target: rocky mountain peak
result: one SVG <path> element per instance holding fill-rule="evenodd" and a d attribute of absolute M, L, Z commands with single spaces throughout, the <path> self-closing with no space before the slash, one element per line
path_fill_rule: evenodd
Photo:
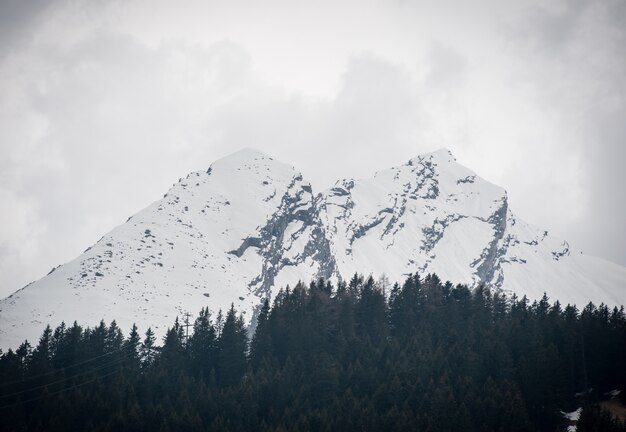
<path fill-rule="evenodd" d="M 355 272 L 398 281 L 412 273 L 437 273 L 441 279 L 476 287 L 482 285 L 538 300 L 545 292 L 564 303 L 604 302 L 611 305 L 626 303 L 626 268 L 582 254 L 563 241 L 518 219 L 509 208 L 506 190 L 487 181 L 457 162 L 449 150 L 443 149 L 412 158 L 407 164 L 379 171 L 370 179 L 342 180 L 315 196 L 310 185 L 297 170 L 256 150 L 245 149 L 215 161 L 207 171 L 194 172 L 179 180 L 164 196 L 112 230 L 80 256 L 0 302 L 0 347 L 16 346 L 26 338 L 33 342 L 46 324 L 56 325 L 63 321 L 93 325 L 101 320 L 115 320 L 125 329 L 136 323 L 144 330 L 149 326 L 161 335 L 176 316 L 208 305 L 213 312 L 235 305 L 251 323 L 263 298 L 272 298 L 281 287 L 313 279 L 349 279 Z"/>

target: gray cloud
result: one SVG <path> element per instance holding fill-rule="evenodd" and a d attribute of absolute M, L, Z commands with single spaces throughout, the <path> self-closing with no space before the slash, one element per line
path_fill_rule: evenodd
<path fill-rule="evenodd" d="M 33 29 L 50 8 L 54 7 L 60 1 L 42 0 L 3 0 L 0 4 L 0 60 L 7 52 L 17 49 L 32 36 Z"/>
<path fill-rule="evenodd" d="M 428 8 L 423 4 L 383 2 L 357 16 L 349 12 L 359 4 L 324 4 L 302 16 L 282 7 L 282 28 L 274 30 L 260 24 L 262 13 L 249 4 L 250 16 L 194 1 L 189 14 L 164 2 L 135 2 L 51 3 L 14 4 L 1 40 L 13 55 L 0 57 L 0 296 L 44 275 L 52 266 L 73 258 L 107 231 L 162 195 L 175 180 L 193 170 L 205 169 L 215 159 L 243 147 L 256 147 L 299 168 L 318 190 L 340 177 L 362 177 L 443 145 L 450 148 L 461 162 L 509 190 L 514 211 L 529 221 L 572 241 L 574 246 L 626 265 L 624 184 L 625 108 L 624 3 L 618 0 L 540 3 L 512 9 L 487 1 L 470 8 L 463 21 L 447 22 L 450 2 Z M 289 39 L 289 27 L 298 28 Z"/>
<path fill-rule="evenodd" d="M 626 227 L 623 221 L 626 217 L 626 201 L 624 193 L 626 182 L 626 171 L 621 168 L 626 155 L 626 60 L 623 49 L 626 38 L 626 7 L 622 1 L 579 1 L 562 3 L 557 10 L 531 8 L 523 21 L 519 25 L 515 42 L 525 64 L 527 82 L 534 88 L 540 103 L 553 118 L 557 128 L 559 141 L 547 144 L 558 149 L 561 155 L 576 155 L 579 160 L 576 174 L 582 190 L 578 215 L 564 222 L 557 218 L 549 225 L 561 235 L 566 236 L 589 253 L 607 257 L 622 264 L 626 264 Z M 528 189 L 530 193 L 541 188 L 541 183 Z"/>

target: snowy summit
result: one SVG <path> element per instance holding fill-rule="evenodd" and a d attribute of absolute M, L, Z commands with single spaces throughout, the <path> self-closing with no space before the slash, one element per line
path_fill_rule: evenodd
<path fill-rule="evenodd" d="M 246 149 L 214 162 L 206 171 L 194 172 L 181 179 L 160 199 L 118 226 L 74 260 L 0 301 L 0 348 L 14 347 L 27 338 L 33 343 L 46 325 L 76 322 L 90 326 L 115 319 L 124 330 L 134 323 L 145 330 L 150 325 L 161 335 L 179 314 L 196 312 L 207 304 L 212 311 L 228 308 L 233 302 L 250 323 L 262 299 L 272 297 L 279 288 L 320 277 L 330 279 L 350 278 L 355 272 L 379 276 L 384 274 L 392 281 L 400 281 L 409 273 L 435 273 L 442 279 L 475 287 L 480 284 L 536 300 L 546 292 L 549 297 L 581 307 L 591 301 L 611 305 L 626 304 L 626 268 L 573 250 L 566 241 L 550 237 L 546 231 L 530 226 L 515 216 L 509 207 L 505 189 L 489 183 L 461 164 L 445 149 L 415 157 L 403 165 L 377 172 L 371 179 L 341 180 L 329 189 L 316 195 L 307 181 L 293 167 L 277 161 L 259 151 Z"/>

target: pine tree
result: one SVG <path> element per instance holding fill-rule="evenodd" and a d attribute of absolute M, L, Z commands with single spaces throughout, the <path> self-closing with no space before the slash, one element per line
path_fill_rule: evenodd
<path fill-rule="evenodd" d="M 32 351 L 31 344 L 26 340 L 21 344 L 15 352 L 19 363 L 19 376 L 26 376 L 31 355 Z"/>
<path fill-rule="evenodd" d="M 116 321 L 114 319 L 110 325 L 107 332 L 105 340 L 105 348 L 106 352 L 111 352 L 121 350 L 124 339 L 123 334 L 121 330 L 117 325 Z"/>
<path fill-rule="evenodd" d="M 201 310 L 199 315 L 195 321 L 193 334 L 189 340 L 189 353 L 192 367 L 196 373 L 209 377 L 211 370 L 216 367 L 217 353 L 217 338 L 215 328 L 211 322 L 210 315 L 208 307 Z"/>
<path fill-rule="evenodd" d="M 138 367 L 140 364 L 141 356 L 140 358 L 141 341 L 137 326 L 134 322 L 128 338 L 123 344 L 124 348 L 124 352 L 128 357 L 128 364 L 132 367 Z"/>
<path fill-rule="evenodd" d="M 50 345 L 51 352 L 53 359 L 53 363 L 55 367 L 58 367 L 58 358 L 57 354 L 59 350 L 62 346 L 66 331 L 66 326 L 64 322 L 60 322 L 62 323 L 56 327 L 52 335 L 51 346 Z"/>
<path fill-rule="evenodd" d="M 370 276 L 361 289 L 356 309 L 357 330 L 362 336 L 366 336 L 377 340 L 386 334 L 385 330 L 386 326 L 386 317 L 387 313 L 385 299 L 383 293 L 374 282 L 373 278 Z"/>
<path fill-rule="evenodd" d="M 227 314 L 224 323 L 224 325 L 218 343 L 219 351 L 217 368 L 218 380 L 223 385 L 233 385 L 240 381 L 245 371 L 246 367 L 247 335 L 244 322 L 242 317 L 237 318 L 233 303 Z"/>
<path fill-rule="evenodd" d="M 88 351 L 87 347 L 83 345 L 83 329 L 75 320 L 72 326 L 66 329 L 60 338 L 54 362 L 56 367 L 64 367 L 78 362 L 81 357 Z"/>
<path fill-rule="evenodd" d="M 106 353 L 106 342 L 108 330 L 103 320 L 101 320 L 98 326 L 91 331 L 87 331 L 88 335 L 89 345 L 89 356 L 100 356 Z"/>
<path fill-rule="evenodd" d="M 623 309 L 587 305 L 580 315 L 575 306 L 548 305 L 548 297 L 532 302 L 482 290 L 472 292 L 464 285 L 443 284 L 434 274 L 421 280 L 413 276 L 391 290 L 388 309 L 382 288 L 370 279 L 353 278 L 353 293 L 329 295 L 329 283 L 299 284 L 276 295 L 272 308 L 264 301 L 246 362 L 247 335 L 242 316 L 231 306 L 215 330 L 207 307 L 201 310 L 187 344 L 179 320 L 169 329 L 160 350 L 150 328 L 142 344 L 135 324 L 123 342 L 115 323 L 84 330 L 79 326 L 46 328 L 33 351 L 28 342 L 0 354 L 0 432 L 20 430 L 202 430 L 257 430 L 261 431 L 318 430 L 496 430 L 500 431 L 563 430 L 566 425 L 558 412 L 580 406 L 573 393 L 593 387 L 587 398 L 626 385 L 626 320 Z M 578 427 L 580 431 L 624 432 L 624 428 L 593 404 L 585 405 Z"/>
<path fill-rule="evenodd" d="M 250 346 L 250 360 L 253 367 L 258 368 L 262 361 L 271 357 L 272 349 L 272 342 L 269 324 L 269 317 L 270 313 L 269 300 L 266 298 L 257 318 L 257 326 L 252 340 Z"/>
<path fill-rule="evenodd" d="M 149 368 L 154 362 L 157 353 L 157 349 L 155 345 L 156 339 L 154 333 L 151 328 L 148 328 L 145 334 L 145 337 L 141 347 L 141 363 L 144 368 Z"/>
<path fill-rule="evenodd" d="M 51 327 L 47 325 L 41 337 L 37 346 L 33 352 L 30 363 L 30 367 L 38 373 L 45 373 L 52 369 L 52 354 L 51 350 L 52 342 L 52 332 Z"/>
<path fill-rule="evenodd" d="M 162 345 L 159 359 L 162 363 L 161 366 L 166 368 L 171 367 L 183 367 L 185 359 L 184 338 L 183 328 L 177 317 L 173 327 L 168 329 L 164 338 L 163 347 Z"/>

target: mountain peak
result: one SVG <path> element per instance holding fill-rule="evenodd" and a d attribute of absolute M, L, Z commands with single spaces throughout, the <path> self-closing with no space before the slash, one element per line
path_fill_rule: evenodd
<path fill-rule="evenodd" d="M 409 160 L 408 165 L 414 165 L 422 161 L 427 160 L 438 163 L 447 163 L 456 162 L 456 159 L 450 150 L 444 147 L 434 151 L 421 154 Z"/>
<path fill-rule="evenodd" d="M 240 165 L 245 164 L 257 160 L 274 160 L 266 154 L 261 151 L 257 149 L 251 148 L 246 147 L 229 154 L 215 161 L 213 164 L 217 164 Z"/>
<path fill-rule="evenodd" d="M 255 148 L 245 147 L 241 149 L 234 152 L 230 155 L 232 157 L 251 158 L 255 159 L 260 158 L 264 159 L 266 158 L 271 159 L 267 154 Z"/>
<path fill-rule="evenodd" d="M 227 177 L 235 173 L 253 172 L 258 175 L 262 173 L 270 173 L 278 175 L 285 175 L 291 178 L 296 172 L 294 167 L 288 164 L 279 161 L 256 149 L 250 148 L 243 148 L 219 159 L 212 163 L 208 170 L 209 174 L 223 173 Z"/>
<path fill-rule="evenodd" d="M 213 312 L 228 309 L 232 303 L 252 323 L 263 299 L 275 297 L 281 287 L 296 285 L 299 280 L 338 279 L 357 273 L 387 276 L 391 281 L 400 281 L 408 274 L 436 274 L 442 279 L 474 287 L 482 285 L 533 299 L 541 298 L 544 293 L 565 303 L 584 305 L 591 300 L 611 305 L 625 303 L 626 269 L 573 251 L 568 244 L 518 220 L 509 208 L 505 190 L 490 183 L 456 161 L 450 150 L 444 148 L 417 156 L 404 165 L 377 172 L 372 178 L 340 181 L 332 188 L 315 196 L 310 185 L 293 166 L 277 161 L 257 149 L 243 148 L 213 163 L 207 173 L 195 172 L 180 180 L 165 196 L 108 233 L 76 259 L 56 269 L 48 275 L 0 302 L 0 348 L 17 347 L 24 339 L 35 340 L 44 325 L 78 321 L 82 326 L 115 319 L 124 329 L 136 322 L 143 330 L 150 326 L 160 338 L 175 317 L 208 305 Z"/>
<path fill-rule="evenodd" d="M 303 187 L 310 192 L 311 188 L 309 183 L 303 180 L 301 173 L 297 171 L 293 165 L 279 161 L 256 149 L 244 148 L 220 159 L 211 164 L 207 172 L 211 178 L 211 183 L 222 192 L 229 189 L 234 195 L 234 199 L 253 200 L 258 193 L 265 196 L 265 189 L 277 187 L 280 189 L 293 187 L 294 182 L 302 183 Z M 281 195 L 275 195 L 277 191 L 273 191 L 269 194 L 280 201 Z M 269 203 L 271 199 L 266 196 L 265 203 Z M 260 185 L 264 191 L 255 189 Z"/>

